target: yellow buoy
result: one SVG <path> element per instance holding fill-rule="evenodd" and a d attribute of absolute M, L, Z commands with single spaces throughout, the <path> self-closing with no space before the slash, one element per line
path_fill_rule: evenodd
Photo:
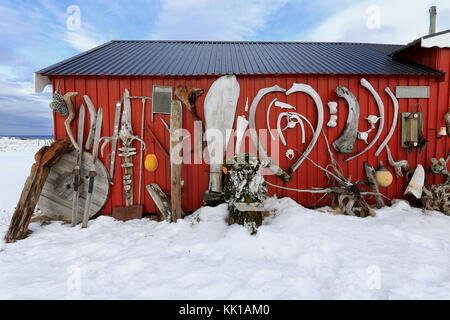
<path fill-rule="evenodd" d="M 158 162 L 157 158 L 155 154 L 147 154 L 145 160 L 144 165 L 146 170 L 151 172 L 155 171 L 158 167 Z"/>
<path fill-rule="evenodd" d="M 393 181 L 393 176 L 390 171 L 389 171 L 384 167 L 382 162 L 380 162 L 380 166 L 374 171 L 376 171 L 375 174 L 376 180 L 379 186 L 383 187 L 387 187 L 390 186 Z"/>

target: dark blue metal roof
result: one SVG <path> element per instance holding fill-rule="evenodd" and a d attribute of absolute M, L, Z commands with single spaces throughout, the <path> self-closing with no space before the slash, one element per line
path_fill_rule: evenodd
<path fill-rule="evenodd" d="M 286 42 L 226 42 L 204 41 L 111 41 L 100 46 L 41 70 L 36 73 L 50 75 L 172 75 L 178 76 L 187 75 L 213 75 L 234 74 L 238 75 L 253 74 L 403 74 L 426 75 L 439 75 L 443 72 L 397 60 L 387 55 L 403 46 L 399 45 L 357 43 Z"/>

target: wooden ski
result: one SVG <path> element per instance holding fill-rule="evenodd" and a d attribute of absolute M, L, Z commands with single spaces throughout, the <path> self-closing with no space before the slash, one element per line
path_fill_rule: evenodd
<path fill-rule="evenodd" d="M 85 207 L 82 224 L 82 228 L 86 228 L 88 226 L 88 222 L 90 215 L 91 203 L 92 199 L 92 195 L 94 187 L 95 177 L 97 175 L 95 165 L 97 159 L 99 143 L 100 139 L 100 135 L 102 127 L 102 108 L 98 108 L 97 116 L 95 128 L 95 132 L 93 146 L 93 161 L 92 168 L 89 172 L 89 177 L 88 192 L 86 200 Z"/>
<path fill-rule="evenodd" d="M 73 181 L 73 196 L 72 215 L 72 219 L 71 223 L 72 227 L 76 226 L 78 219 L 78 210 L 80 178 L 81 163 L 83 154 L 83 147 L 82 149 L 83 143 L 84 128 L 85 116 L 85 109 L 84 105 L 81 105 L 79 112 L 78 126 L 77 137 L 77 142 L 81 149 L 77 153 L 77 161 L 73 171 L 74 180 Z"/>

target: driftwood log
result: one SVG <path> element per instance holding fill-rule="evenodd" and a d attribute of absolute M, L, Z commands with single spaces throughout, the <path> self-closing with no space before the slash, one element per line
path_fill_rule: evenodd
<path fill-rule="evenodd" d="M 369 163 L 365 162 L 363 163 L 367 179 L 370 184 L 370 187 L 373 193 L 380 193 L 378 184 L 376 180 L 375 174 L 375 170 Z M 383 207 L 384 206 L 384 202 L 381 196 L 379 195 L 375 195 L 376 206 L 378 209 Z"/>
<path fill-rule="evenodd" d="M 54 141 L 51 146 L 43 146 L 35 155 L 35 162 L 32 167 L 30 174 L 26 181 L 18 203 L 12 217 L 9 227 L 5 236 L 5 241 L 8 243 L 25 238 L 28 233 L 28 227 L 38 201 L 42 190 L 51 168 L 63 155 L 73 150 L 73 146 L 69 138 L 65 138 L 67 139 Z"/>
<path fill-rule="evenodd" d="M 430 185 L 424 188 L 424 196 L 422 196 L 422 202 L 426 210 L 430 210 L 439 211 L 447 215 L 450 215 L 450 184 L 438 184 L 436 185 Z"/>

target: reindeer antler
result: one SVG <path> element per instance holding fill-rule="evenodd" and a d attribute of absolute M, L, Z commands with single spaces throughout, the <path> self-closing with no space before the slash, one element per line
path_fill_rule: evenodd
<path fill-rule="evenodd" d="M 67 92 L 63 97 L 64 101 L 66 104 L 68 110 L 68 114 L 67 118 L 64 123 L 65 125 L 66 131 L 68 135 L 70 140 L 77 152 L 80 152 L 81 150 L 76 141 L 71 130 L 70 126 L 71 122 L 75 119 L 75 109 L 73 104 L 71 100 L 72 97 L 77 96 L 80 94 L 77 92 Z"/>

